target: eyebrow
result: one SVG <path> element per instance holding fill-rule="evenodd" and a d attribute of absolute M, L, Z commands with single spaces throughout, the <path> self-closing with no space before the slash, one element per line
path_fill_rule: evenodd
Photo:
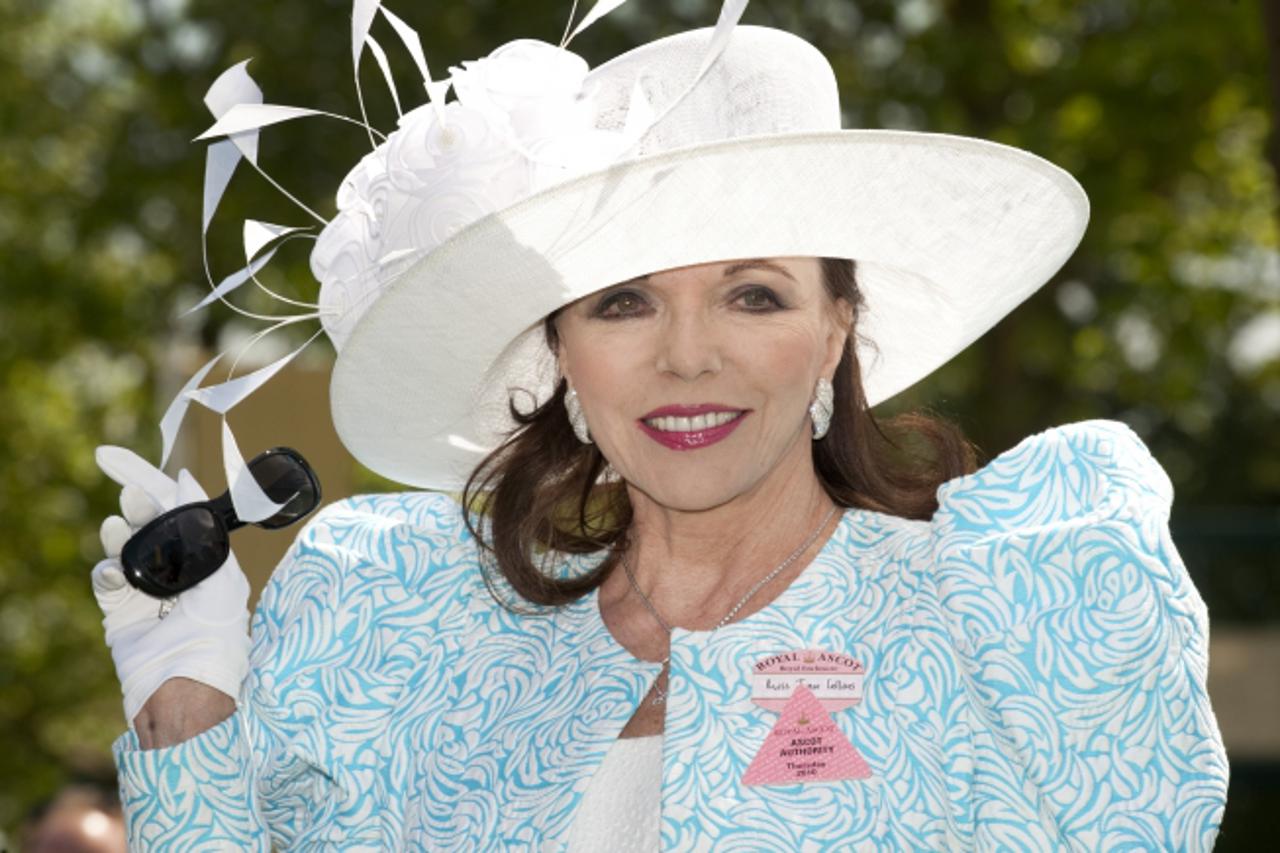
<path fill-rule="evenodd" d="M 795 277 L 781 265 L 765 259 L 746 259 L 729 265 L 723 270 L 722 277 L 727 278 L 745 270 L 754 269 L 764 270 L 779 274 L 794 282 L 796 281 Z M 625 285 L 647 282 L 649 275 L 642 275 L 620 283 L 614 287 Z"/>
<path fill-rule="evenodd" d="M 795 282 L 795 278 L 782 266 L 764 259 L 748 259 L 729 265 L 723 272 L 723 277 L 728 277 L 749 269 L 761 269 L 779 274 Z"/>

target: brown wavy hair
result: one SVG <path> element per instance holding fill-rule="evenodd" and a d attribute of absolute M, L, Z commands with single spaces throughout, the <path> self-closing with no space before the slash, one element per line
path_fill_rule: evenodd
<path fill-rule="evenodd" d="M 563 407 L 566 384 L 563 378 L 550 399 L 530 412 L 520 412 L 512 400 L 510 411 L 518 426 L 473 472 L 463 491 L 464 520 L 488 558 L 520 597 L 536 605 L 558 606 L 575 600 L 600 585 L 616 561 L 612 554 L 586 575 L 555 579 L 537 567 L 535 557 L 559 554 L 583 554 L 625 546 L 632 511 L 624 483 L 600 478 L 608 465 L 597 445 L 578 442 Z M 837 505 L 872 510 L 912 519 L 929 519 L 937 508 L 935 492 L 944 481 L 975 470 L 976 451 L 956 426 L 932 414 L 913 412 L 878 421 L 867 406 L 857 354 L 857 318 L 865 304 L 857 282 L 855 261 L 822 257 L 821 268 L 826 293 L 833 301 L 842 299 L 854 308 L 854 324 L 833 378 L 836 407 L 827 435 L 812 443 L 814 467 L 823 488 Z M 553 351 L 559 348 L 553 313 L 545 320 L 546 341 Z M 478 521 L 481 512 L 489 516 L 488 533 Z"/>

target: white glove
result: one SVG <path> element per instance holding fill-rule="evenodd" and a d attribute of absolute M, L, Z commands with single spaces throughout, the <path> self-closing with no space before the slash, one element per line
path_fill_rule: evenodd
<path fill-rule="evenodd" d="M 126 581 L 119 558 L 122 547 L 135 531 L 160 513 L 179 505 L 207 499 L 207 495 L 186 469 L 180 471 L 176 482 L 128 449 L 101 445 L 96 452 L 96 461 L 105 474 L 123 486 L 120 500 L 123 516 L 109 516 L 101 525 L 101 537 L 107 558 L 97 564 L 91 573 L 94 594 L 104 614 L 105 635 L 123 691 L 125 716 L 130 728 L 147 699 L 169 678 L 182 677 L 197 680 L 237 699 L 247 670 L 250 645 L 247 603 L 250 587 L 233 554 L 211 577 L 173 599 L 158 599 L 141 592 Z"/>

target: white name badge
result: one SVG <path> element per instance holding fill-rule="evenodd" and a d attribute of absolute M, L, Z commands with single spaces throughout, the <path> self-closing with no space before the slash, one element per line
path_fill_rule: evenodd
<path fill-rule="evenodd" d="M 862 700 L 865 669 L 862 663 L 849 655 L 812 649 L 804 649 L 769 656 L 757 662 L 752 669 L 752 702 L 771 711 L 780 712 L 801 685 L 807 688 L 828 712 L 854 706 Z"/>

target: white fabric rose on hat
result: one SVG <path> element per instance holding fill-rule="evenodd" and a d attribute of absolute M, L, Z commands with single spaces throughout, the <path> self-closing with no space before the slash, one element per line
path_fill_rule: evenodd
<path fill-rule="evenodd" d="M 375 150 L 363 158 L 341 183 L 337 197 L 338 213 L 327 225 L 319 236 L 310 256 L 312 274 L 321 282 L 321 301 L 326 310 L 345 314 L 359 295 L 356 284 L 376 270 L 381 244 L 381 222 L 385 220 L 388 196 L 391 189 L 382 152 Z"/>
<path fill-rule="evenodd" d="M 463 63 L 463 68 L 451 68 L 453 86 L 461 104 L 493 118 L 496 126 L 508 129 L 514 144 L 527 156 L 533 173 L 529 194 L 576 175 L 599 169 L 612 162 L 626 146 L 621 133 L 597 129 L 598 106 L 592 92 L 583 87 L 590 69 L 585 60 L 570 51 L 538 40 L 524 39 L 507 43 L 482 60 Z"/>
<path fill-rule="evenodd" d="M 311 256 L 311 270 L 321 285 L 320 301 L 325 329 L 340 350 L 356 322 L 388 281 L 466 226 L 562 180 L 606 165 L 624 148 L 620 133 L 596 130 L 596 105 L 582 87 L 590 67 L 580 56 L 548 43 L 525 39 L 505 44 L 486 57 L 451 69 L 451 83 L 458 99 L 442 106 L 426 104 L 403 114 L 395 131 L 357 164 L 342 182 L 337 199 L 339 212 L 320 234 Z"/>
<path fill-rule="evenodd" d="M 567 127 L 589 125 L 594 118 L 593 105 L 580 98 L 589 67 L 581 57 L 569 51 L 538 40 L 522 39 L 503 45 L 481 60 L 464 62 L 461 68 L 451 68 L 451 81 L 459 99 L 465 106 L 496 115 L 509 121 L 512 130 L 523 140 L 536 139 L 562 132 Z"/>

